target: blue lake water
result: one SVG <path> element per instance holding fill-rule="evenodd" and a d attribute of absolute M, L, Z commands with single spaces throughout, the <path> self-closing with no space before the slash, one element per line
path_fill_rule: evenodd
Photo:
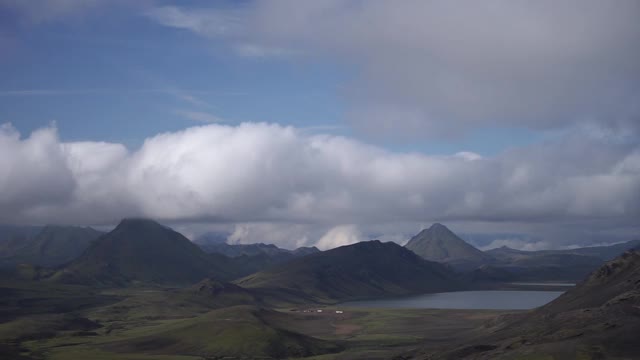
<path fill-rule="evenodd" d="M 491 290 L 489 291 L 468 291 L 437 293 L 412 296 L 398 298 L 345 302 L 340 305 L 346 307 L 369 308 L 425 309 L 483 309 L 506 310 L 526 310 L 544 305 L 561 295 L 564 291 L 524 291 L 520 290 L 504 291 Z"/>

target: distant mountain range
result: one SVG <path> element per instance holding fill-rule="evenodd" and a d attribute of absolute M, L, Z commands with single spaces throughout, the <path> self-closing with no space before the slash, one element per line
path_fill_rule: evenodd
<path fill-rule="evenodd" d="M 457 270 L 466 273 L 468 279 L 475 283 L 490 282 L 539 281 L 576 281 L 583 278 L 606 261 L 620 254 L 626 250 L 640 246 L 640 240 L 608 246 L 603 246 L 564 250 L 522 251 L 503 247 L 482 252 L 456 235 L 444 225 L 436 223 L 429 228 L 421 231 L 404 246 L 425 259 L 445 263 Z"/>
<path fill-rule="evenodd" d="M 473 276 L 475 280 L 486 280 L 495 276 L 497 270 L 501 271 L 502 280 L 519 281 L 556 280 L 578 281 L 600 266 L 605 261 L 610 260 L 627 250 L 638 248 L 640 244 L 640 239 L 624 243 L 607 246 L 588 247 L 584 248 L 561 250 L 522 251 L 504 247 L 485 251 L 496 260 L 476 270 Z"/>
<path fill-rule="evenodd" d="M 0 227 L 0 264 L 10 268 L 25 263 L 36 267 L 20 266 L 16 273 L 27 279 L 47 279 L 67 283 L 113 286 L 128 286 L 133 284 L 190 285 L 207 278 L 221 282 L 237 280 L 239 285 L 252 289 L 277 289 L 278 296 L 289 293 L 293 297 L 329 302 L 348 299 L 438 291 L 456 287 L 463 281 L 477 288 L 496 283 L 524 281 L 575 281 L 584 277 L 608 259 L 626 250 L 640 245 L 640 240 L 616 245 L 567 250 L 521 251 L 504 247 L 483 252 L 467 243 L 442 224 L 435 224 L 413 237 L 404 248 L 394 243 L 366 242 L 322 252 L 312 246 L 289 251 L 270 244 L 226 244 L 226 235 L 209 234 L 192 242 L 178 232 L 151 220 L 141 219 L 125 219 L 111 232 L 103 233 L 90 228 L 54 226 L 36 227 Z"/>
<path fill-rule="evenodd" d="M 239 285 L 249 289 L 268 291 L 275 291 L 293 298 L 310 299 L 331 302 L 355 299 L 443 291 L 460 288 L 460 283 L 453 272 L 441 264 L 424 260 L 410 251 L 392 242 L 385 243 L 375 240 L 340 247 L 306 256 L 256 273 L 235 282 Z"/>
<path fill-rule="evenodd" d="M 270 256 L 289 255 L 293 257 L 308 255 L 321 251 L 315 247 L 301 247 L 294 250 L 289 250 L 280 248 L 272 244 L 257 243 L 251 244 L 242 244 L 212 243 L 202 243 L 197 239 L 193 241 L 202 248 L 206 253 L 217 253 L 231 257 L 246 256 L 266 255 Z M 290 258 L 292 257 L 286 256 L 284 258 Z"/>
<path fill-rule="evenodd" d="M 63 226 L 48 225 L 43 227 L 10 227 L 4 226 L 0 228 L 0 267 L 11 267 L 19 264 L 26 263 L 38 266 L 45 266 L 49 267 L 56 266 L 66 263 L 76 258 L 89 247 L 91 243 L 104 233 L 87 227 Z"/>

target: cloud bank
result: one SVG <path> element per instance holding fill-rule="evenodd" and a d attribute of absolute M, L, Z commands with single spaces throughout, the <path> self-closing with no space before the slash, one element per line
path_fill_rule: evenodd
<path fill-rule="evenodd" d="M 162 25 L 190 31 L 216 41 L 224 42 L 240 56 L 257 57 L 295 57 L 309 61 L 329 61 L 345 65 L 351 75 L 342 94 L 349 105 L 347 118 L 359 129 L 380 135 L 393 133 L 421 137 L 454 136 L 488 126 L 525 128 L 537 130 L 559 129 L 585 124 L 626 136 L 638 135 L 640 124 L 640 24 L 637 20 L 640 3 L 632 0 L 606 2 L 595 0 L 549 0 L 433 1 L 413 0 L 394 2 L 373 0 L 359 2 L 334 0 L 305 2 L 295 1 L 260 1 L 229 8 L 156 7 L 147 11 L 147 16 Z"/>
<path fill-rule="evenodd" d="M 322 239 L 322 247 L 363 237 L 354 224 L 364 228 L 368 225 L 394 222 L 459 221 L 598 224 L 602 227 L 636 227 L 640 213 L 640 146 L 573 134 L 536 145 L 508 151 L 495 157 L 481 157 L 468 153 L 440 156 L 388 151 L 347 137 L 308 133 L 300 129 L 265 123 L 245 123 L 237 126 L 207 125 L 149 137 L 139 149 L 131 151 L 121 144 L 98 142 L 61 142 L 54 127 L 41 129 L 24 138 L 11 126 L 5 124 L 0 131 L 0 223 L 55 223 L 110 224 L 125 216 L 144 216 L 170 222 L 203 222 L 229 224 L 257 223 L 280 224 L 294 234 L 298 245 Z M 327 232 L 306 240 L 304 231 L 296 231 L 290 224 L 321 226 Z M 237 232 L 248 234 L 253 228 L 254 239 L 266 235 L 254 226 Z"/>

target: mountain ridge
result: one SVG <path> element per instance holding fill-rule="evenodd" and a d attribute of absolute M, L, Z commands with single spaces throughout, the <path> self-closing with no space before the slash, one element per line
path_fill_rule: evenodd
<path fill-rule="evenodd" d="M 408 250 L 393 242 L 383 243 L 377 240 L 373 240 L 340 247 L 306 256 L 256 273 L 236 281 L 238 285 L 251 289 L 272 289 L 305 299 L 328 302 L 356 299 L 451 290 L 459 286 L 458 279 L 446 266 L 425 260 Z"/>

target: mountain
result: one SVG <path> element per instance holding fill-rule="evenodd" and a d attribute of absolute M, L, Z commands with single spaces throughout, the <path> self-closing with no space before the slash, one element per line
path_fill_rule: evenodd
<path fill-rule="evenodd" d="M 469 244 L 460 238 L 445 226 L 436 222 L 429 228 L 422 231 L 409 240 L 405 247 L 423 258 L 427 260 L 447 263 L 459 269 L 469 269 L 492 262 L 492 257 Z"/>
<path fill-rule="evenodd" d="M 640 249 L 640 240 L 633 240 L 627 242 L 605 246 L 600 246 L 586 247 L 569 250 L 562 250 L 562 252 L 571 253 L 581 255 L 592 256 L 601 258 L 603 260 L 608 261 L 613 259 L 628 250 L 636 249 Z"/>
<path fill-rule="evenodd" d="M 230 234 L 225 232 L 207 232 L 202 234 L 194 239 L 193 242 L 201 246 L 205 245 L 216 244 L 226 244 L 228 238 Z"/>
<path fill-rule="evenodd" d="M 286 260 L 294 257 L 303 256 L 321 251 L 315 247 L 303 247 L 292 250 L 283 249 L 271 244 L 258 243 L 252 244 L 238 244 L 216 243 L 211 243 L 203 244 L 197 243 L 206 253 L 217 253 L 232 257 L 236 257 L 244 255 L 248 256 L 265 255 L 275 257 L 279 256 Z"/>
<path fill-rule="evenodd" d="M 596 269 L 601 266 L 604 261 L 610 260 L 627 250 L 640 246 L 639 240 L 608 246 L 589 247 L 564 250 L 523 251 L 509 248 L 505 246 L 485 251 L 495 259 L 494 263 L 474 270 L 473 275 L 474 279 L 479 281 L 496 279 L 496 275 L 503 278 L 508 278 L 512 281 L 579 281 Z M 497 273 L 502 270 L 502 275 Z"/>
<path fill-rule="evenodd" d="M 574 249 L 556 250 L 523 251 L 514 249 L 504 246 L 486 251 L 486 253 L 502 261 L 512 261 L 526 258 L 542 256 L 563 255 L 574 255 L 587 256 L 597 258 L 603 261 L 608 261 L 618 256 L 628 250 L 640 247 L 640 240 L 633 240 L 627 242 L 605 246 L 598 246 L 578 248 Z"/>
<path fill-rule="evenodd" d="M 204 301 L 209 307 L 220 308 L 239 305 L 256 305 L 260 303 L 250 291 L 232 283 L 217 281 L 213 279 L 207 278 L 188 288 L 178 290 L 181 294 L 189 296 L 184 299 Z"/>
<path fill-rule="evenodd" d="M 306 301 L 332 302 L 346 300 L 442 291 L 454 289 L 459 285 L 458 281 L 449 269 L 443 265 L 425 260 L 408 250 L 394 243 L 384 243 L 374 240 L 341 247 L 313 254 L 255 273 L 237 281 L 237 285 L 273 295 L 279 294 L 289 299 L 297 298 Z"/>
<path fill-rule="evenodd" d="M 427 359 L 514 359 L 518 358 L 563 359 L 603 359 L 607 358 L 624 359 L 637 358 L 640 353 L 640 344 L 637 340 L 637 335 L 640 331 L 640 251 L 629 251 L 603 265 L 580 283 L 547 305 L 522 314 L 515 314 L 502 317 L 486 325 L 482 331 L 486 334 L 465 342 L 466 344 L 452 351 L 415 357 Z"/>
<path fill-rule="evenodd" d="M 5 246 L 0 246 L 0 263 L 4 266 L 13 266 L 24 263 L 40 266 L 54 267 L 69 262 L 77 257 L 90 246 L 91 242 L 104 233 L 88 227 L 62 226 L 49 225 L 44 227 L 27 227 L 20 231 L 14 231 L 11 239 L 2 243 Z"/>
<path fill-rule="evenodd" d="M 206 253 L 219 253 L 231 257 L 235 257 L 244 255 L 251 256 L 263 254 L 273 255 L 290 252 L 287 250 L 278 248 L 278 247 L 272 244 L 254 243 L 256 244 L 238 244 L 216 243 L 211 243 L 207 244 L 198 244 Z"/>
<path fill-rule="evenodd" d="M 309 247 L 300 247 L 290 251 L 293 255 L 298 256 L 304 256 L 316 253 L 321 251 L 317 248 L 318 247 L 313 246 Z"/>
<path fill-rule="evenodd" d="M 15 247 L 21 245 L 25 239 L 28 239 L 33 237 L 42 230 L 42 226 L 31 226 L 9 225 L 0 225 L 0 254 L 4 254 L 11 250 Z"/>
<path fill-rule="evenodd" d="M 162 284 L 181 284 L 194 283 L 209 276 L 221 279 L 232 277 L 228 268 L 230 260 L 223 256 L 212 256 L 204 252 L 196 245 L 179 233 L 152 220 L 140 219 L 125 219 L 112 231 L 100 237 L 77 259 L 54 275 L 55 279 L 66 282 L 93 283 L 107 285 L 121 285 L 133 282 L 144 282 Z"/>

